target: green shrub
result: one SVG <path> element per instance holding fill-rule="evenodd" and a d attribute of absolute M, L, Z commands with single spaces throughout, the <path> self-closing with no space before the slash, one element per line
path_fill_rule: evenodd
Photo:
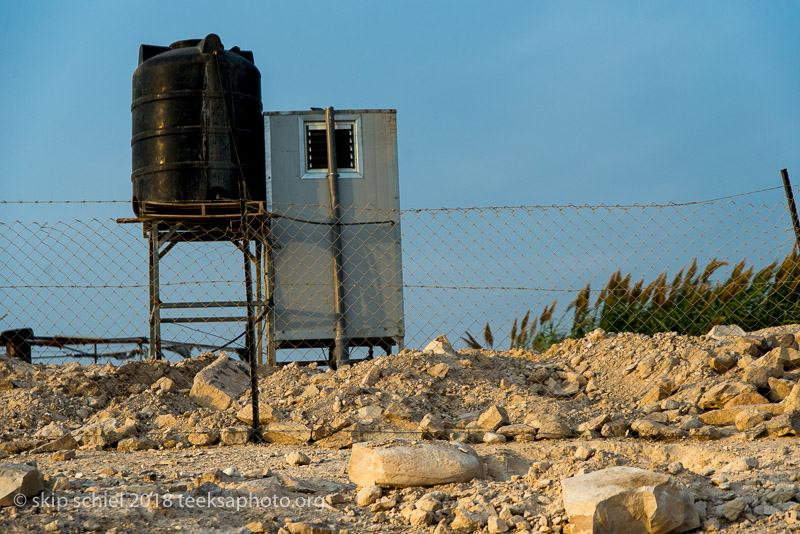
<path fill-rule="evenodd" d="M 714 325 L 735 323 L 747 331 L 800 322 L 800 255 L 794 250 L 780 262 L 774 262 L 754 273 L 754 267 L 746 268 L 745 258 L 735 265 L 727 279 L 716 284 L 712 280 L 714 273 L 729 263 L 713 259 L 700 273 L 696 258 L 687 269 L 682 269 L 671 279 L 666 271 L 645 286 L 644 278 L 632 284 L 630 273 L 623 277 L 620 271 L 615 272 L 591 305 L 592 290 L 588 283 L 566 309 L 572 312 L 572 324 L 567 331 L 553 317 L 557 302 L 545 308 L 539 316 L 530 319 L 530 309 L 520 320 L 514 319 L 510 335 L 510 347 L 542 351 L 568 337 L 579 338 L 598 327 L 609 332 L 633 332 L 651 335 L 658 332 L 676 332 L 680 334 L 697 336 L 706 334 Z M 483 332 L 486 347 L 492 348 L 495 342 L 488 322 Z M 467 331 L 463 339 L 470 348 L 483 348 Z"/>

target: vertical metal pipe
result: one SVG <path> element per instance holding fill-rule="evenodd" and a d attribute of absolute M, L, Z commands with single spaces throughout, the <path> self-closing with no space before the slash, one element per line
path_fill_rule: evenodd
<path fill-rule="evenodd" d="M 159 223 L 156 221 L 150 225 L 149 241 L 149 254 L 150 318 L 150 358 L 154 360 L 161 359 L 160 313 L 159 265 Z"/>
<path fill-rule="evenodd" d="M 260 240 L 256 238 L 255 243 L 255 267 L 256 271 L 255 276 L 256 285 L 255 292 L 255 297 L 257 302 L 264 302 L 262 282 L 262 256 L 263 246 Z M 256 326 L 256 341 L 257 362 L 260 366 L 264 363 L 263 358 L 264 322 L 264 311 L 263 306 L 259 305 L 254 309 L 259 313 L 256 315 L 260 318 Z M 263 226 L 258 230 L 263 232 Z"/>
<path fill-rule="evenodd" d="M 798 214 L 787 169 L 782 169 L 781 172 L 782 177 L 789 210 L 796 239 L 796 245 L 800 252 L 800 219 L 798 219 Z"/>
<path fill-rule="evenodd" d="M 267 336 L 267 364 L 271 366 L 276 366 L 276 355 L 275 332 L 274 326 L 275 324 L 274 301 L 274 280 L 275 276 L 274 261 L 272 249 L 272 236 L 271 221 L 266 225 L 267 238 L 267 242 L 265 258 L 265 281 L 267 305 L 267 316 L 266 320 Z"/>
<path fill-rule="evenodd" d="M 344 281 L 342 246 L 341 208 L 339 198 L 335 135 L 335 115 L 334 108 L 330 106 L 325 108 L 327 146 L 328 166 L 328 179 L 330 198 L 330 211 L 332 258 L 334 289 L 335 341 L 333 353 L 333 361 L 337 367 L 349 363 L 349 342 L 346 331 L 346 312 L 344 300 Z"/>
<path fill-rule="evenodd" d="M 245 359 L 249 362 L 251 393 L 253 439 L 259 440 L 259 406 L 256 355 L 254 349 L 255 342 L 254 337 L 254 310 L 250 252 L 249 223 L 247 216 L 246 191 L 243 177 L 239 184 L 240 192 L 240 201 L 241 217 L 240 222 L 242 237 L 242 247 L 244 264 L 247 310 L 247 320 L 245 334 Z"/>

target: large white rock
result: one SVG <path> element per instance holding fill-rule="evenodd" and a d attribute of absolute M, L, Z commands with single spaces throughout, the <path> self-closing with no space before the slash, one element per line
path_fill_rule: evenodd
<path fill-rule="evenodd" d="M 483 465 L 474 450 L 465 444 L 455 443 L 396 442 L 381 446 L 368 443 L 353 444 L 348 469 L 349 479 L 360 486 L 376 485 L 395 488 L 438 485 L 456 482 L 467 482 L 476 477 L 482 477 L 484 473 Z"/>
<path fill-rule="evenodd" d="M 453 357 L 457 357 L 458 353 L 453 348 L 446 336 L 442 334 L 432 341 L 424 348 L 423 352 L 430 352 L 439 355 L 444 355 Z"/>
<path fill-rule="evenodd" d="M 746 333 L 742 328 L 737 325 L 716 325 L 708 332 L 707 336 L 717 339 L 723 339 L 730 336 L 736 336 L 741 337 L 746 335 Z"/>
<path fill-rule="evenodd" d="M 676 534 L 699 527 L 700 523 L 692 494 L 668 475 L 630 467 L 621 466 L 609 468 L 561 480 L 565 508 L 568 516 L 572 534 L 614 534 L 623 532 L 627 534 L 664 533 Z"/>
<path fill-rule="evenodd" d="M 199 406 L 224 410 L 235 404 L 236 400 L 249 386 L 249 373 L 243 362 L 235 361 L 229 358 L 223 351 L 214 362 L 196 374 L 189 396 Z"/>
<path fill-rule="evenodd" d="M 43 477 L 36 468 L 28 465 L 16 464 L 5 464 L 0 467 L 0 506 L 10 506 L 16 504 L 13 499 L 17 495 L 23 495 L 26 497 L 31 497 L 36 495 L 43 490 L 44 486 Z"/>

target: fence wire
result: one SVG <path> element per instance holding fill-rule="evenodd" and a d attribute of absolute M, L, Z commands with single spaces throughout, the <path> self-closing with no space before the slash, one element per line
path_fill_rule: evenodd
<path fill-rule="evenodd" d="M 536 206 L 407 210 L 396 213 L 372 209 L 344 210 L 339 221 L 330 221 L 325 206 L 274 206 L 267 220 L 252 225 L 248 250 L 252 261 L 259 363 L 290 364 L 288 372 L 306 373 L 299 364 L 326 365 L 333 345 L 336 327 L 334 274 L 331 252 L 331 228 L 338 225 L 342 238 L 345 322 L 354 361 L 372 357 L 376 351 L 419 350 L 443 333 L 456 348 L 543 350 L 566 337 L 582 337 L 598 327 L 610 332 L 702 334 L 716 324 L 738 324 L 748 331 L 797 322 L 800 269 L 786 203 L 751 204 L 738 197 L 698 203 L 618 206 Z M 153 227 L 102 219 L 45 222 L 0 222 L 0 326 L 5 344 L 25 339 L 30 345 L 32 363 L 62 368 L 56 386 L 64 410 L 74 415 L 88 408 L 70 397 L 80 392 L 100 407 L 116 396 L 151 390 L 159 395 L 190 391 L 192 373 L 208 364 L 208 353 L 224 348 L 230 355 L 244 354 L 245 283 L 242 248 L 236 244 L 236 224 L 174 226 L 174 220 Z M 324 383 L 304 375 L 309 385 L 262 409 L 283 412 L 287 434 L 307 431 L 294 429 L 296 404 L 320 394 Z M 545 376 L 531 366 L 526 372 L 544 393 L 572 394 L 552 373 Z M 164 237 L 158 244 L 158 294 L 153 296 L 149 234 Z M 329 400 L 342 411 L 369 408 L 360 399 Z M 159 319 L 160 351 L 152 349 L 154 298 Z M 174 423 L 166 418 L 157 424 L 163 441 Z M 453 420 L 446 426 L 452 431 L 473 431 Z M 394 427 L 393 432 L 419 433 L 416 425 L 410 430 Z M 191 411 L 185 406 L 174 409 L 175 417 Z M 330 422 L 315 440 L 340 423 Z M 384 404 L 392 405 L 394 393 L 388 392 Z M 212 435 L 188 440 L 196 445 Z M 439 435 L 436 423 L 428 434 Z"/>

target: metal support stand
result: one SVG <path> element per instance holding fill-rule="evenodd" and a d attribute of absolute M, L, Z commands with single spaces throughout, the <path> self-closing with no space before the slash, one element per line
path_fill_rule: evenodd
<path fill-rule="evenodd" d="M 149 245 L 149 305 L 150 359 L 162 359 L 161 324 L 239 322 L 246 322 L 245 358 L 255 359 L 254 363 L 263 364 L 265 350 L 268 364 L 275 365 L 275 353 L 272 314 L 272 254 L 270 242 L 268 217 L 260 208 L 255 213 L 251 213 L 252 206 L 246 206 L 247 224 L 241 224 L 238 213 L 218 218 L 212 222 L 209 217 L 202 216 L 177 219 L 152 215 L 145 218 L 129 219 L 118 219 L 119 223 L 141 223 Z M 173 247 L 180 243 L 197 242 L 215 242 L 230 241 L 243 253 L 244 261 L 246 301 L 162 302 L 160 291 L 160 262 Z M 175 309 L 203 309 L 207 308 L 245 308 L 248 312 L 245 316 L 223 315 L 200 317 L 161 317 L 162 310 Z M 251 266 L 255 266 L 255 281 L 252 275 Z M 221 225 L 219 218 L 226 219 Z M 266 348 L 263 344 L 266 335 Z"/>

